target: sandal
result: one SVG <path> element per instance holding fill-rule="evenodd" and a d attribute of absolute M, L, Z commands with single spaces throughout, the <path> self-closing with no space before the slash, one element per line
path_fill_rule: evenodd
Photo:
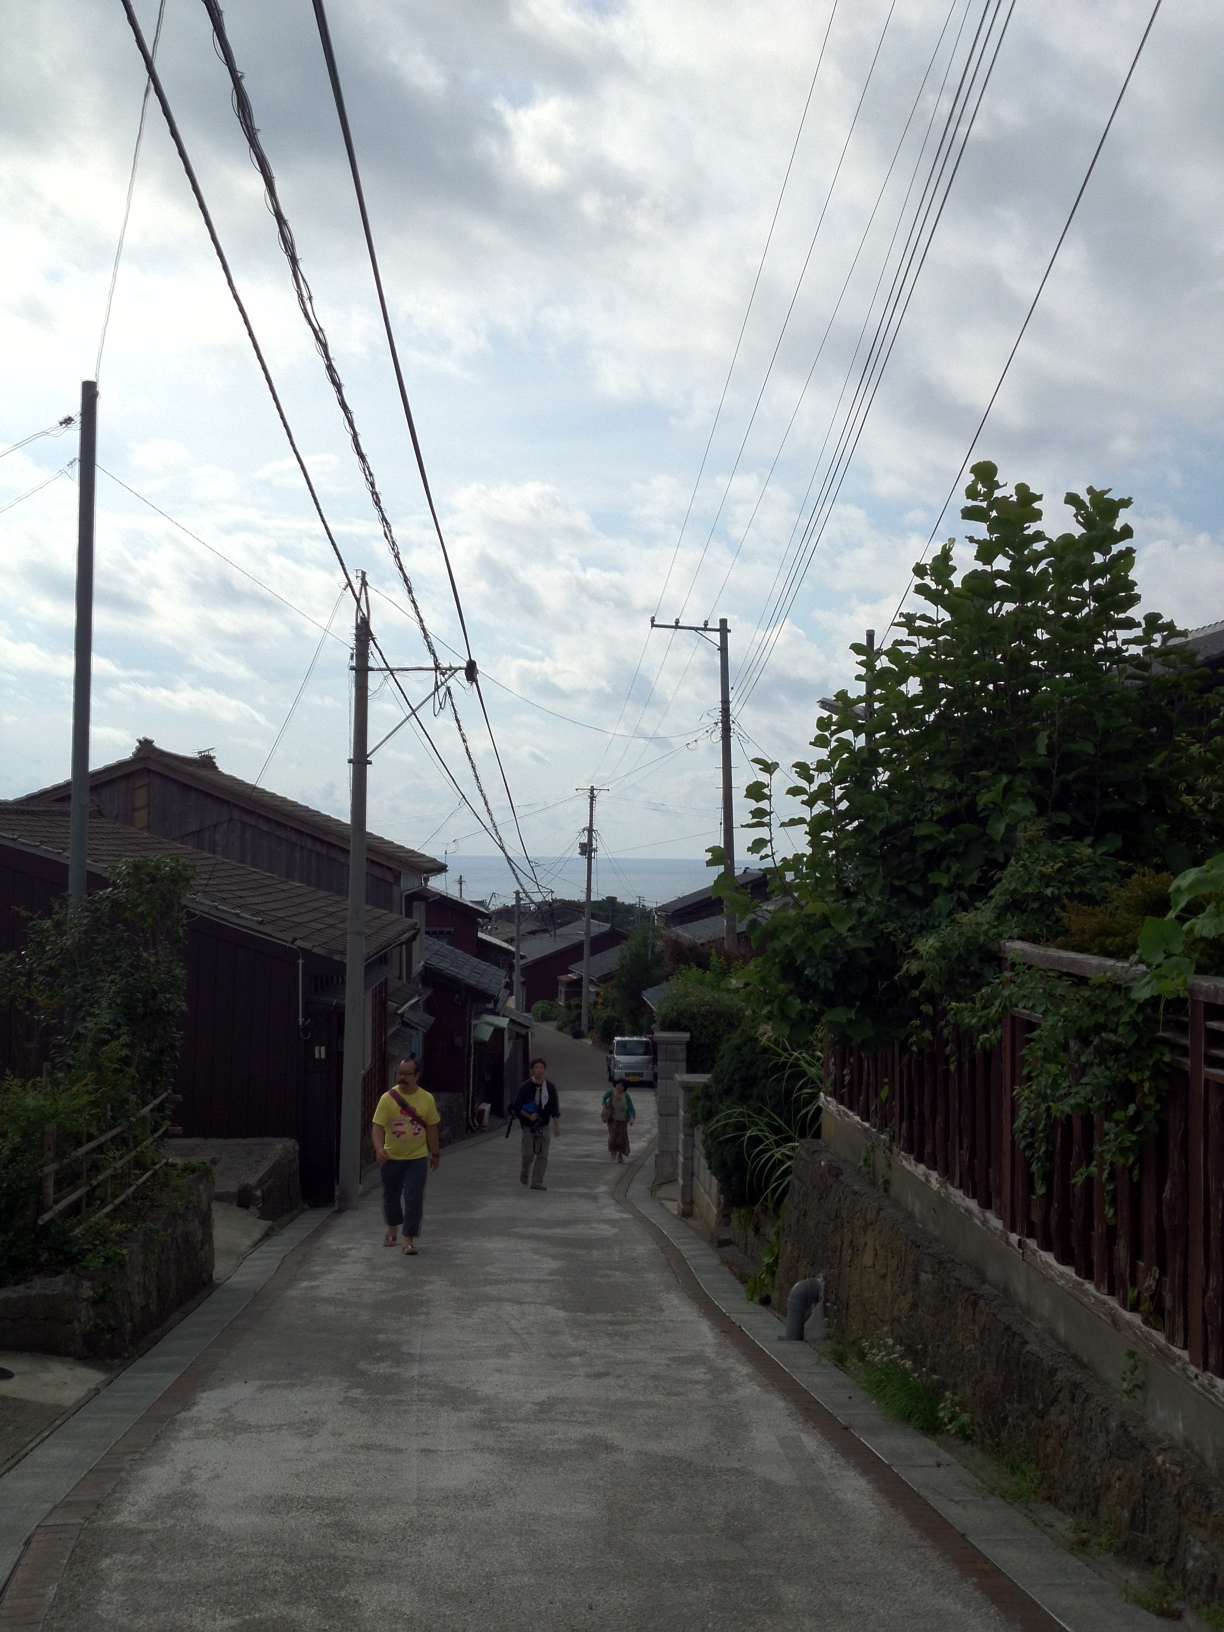
<path fill-rule="evenodd" d="M 418 1255 L 418 1249 L 413 1244 L 404 1244 L 401 1249 L 402 1254 L 406 1256 L 411 1256 Z"/>
<path fill-rule="evenodd" d="M 397 1245 L 398 1237 L 397 1233 L 388 1229 L 384 1237 L 383 1247 L 393 1247 Z"/>

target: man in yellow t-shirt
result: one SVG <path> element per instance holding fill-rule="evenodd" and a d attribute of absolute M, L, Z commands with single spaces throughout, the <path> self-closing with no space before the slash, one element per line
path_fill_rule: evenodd
<path fill-rule="evenodd" d="M 399 1061 L 396 1086 L 381 1096 L 373 1116 L 372 1137 L 377 1162 L 381 1170 L 384 1216 L 387 1227 L 383 1245 L 396 1246 L 399 1228 L 403 1225 L 403 1254 L 416 1255 L 415 1239 L 420 1230 L 427 1173 L 437 1168 L 440 1160 L 438 1125 L 441 1119 L 433 1096 L 418 1085 L 416 1060 L 409 1058 Z"/>

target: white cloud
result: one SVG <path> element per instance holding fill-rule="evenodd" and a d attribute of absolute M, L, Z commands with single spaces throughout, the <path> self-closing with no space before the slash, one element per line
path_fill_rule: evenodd
<path fill-rule="evenodd" d="M 736 457 L 878 39 L 888 0 L 841 8 L 719 425 L 680 545 L 676 547 L 829 11 L 825 6 L 630 0 L 611 8 L 548 0 L 485 8 L 365 0 L 332 19 L 392 305 L 430 471 L 481 668 L 554 714 L 485 687 L 512 785 L 535 814 L 526 830 L 544 854 L 570 844 L 575 784 L 611 780 L 605 823 L 614 854 L 661 846 L 717 820 L 717 749 L 704 736 L 716 695 L 716 666 L 696 636 L 649 635 L 649 618 L 729 616 L 737 669 L 785 578 L 807 491 L 864 322 L 913 151 L 905 147 L 808 389 L 803 386 L 948 8 L 939 0 L 898 7 L 739 468 Z M 1089 482 L 1135 493 L 1139 579 L 1151 602 L 1188 623 L 1224 613 L 1224 544 L 1218 532 L 1224 115 L 1215 81 L 1224 17 L 1206 0 L 1165 9 L 980 449 L 1054 499 Z M 887 624 L 1017 330 L 1147 15 L 1142 0 L 1034 1 L 1018 13 L 860 445 L 742 724 L 777 759 L 802 753 L 818 697 L 849 678 L 848 641 Z M 321 624 L 340 582 L 154 106 L 102 372 L 102 462 Z M 71 410 L 93 364 L 141 92 L 140 68 L 121 16 L 79 0 L 51 0 L 13 19 L 0 72 L 0 202 L 7 242 L 0 273 L 1 447 Z M 189 750 L 209 744 L 240 775 L 257 773 L 314 653 L 317 629 L 103 479 L 100 489 L 96 747 L 111 755 L 147 733 Z M 399 412 L 317 46 L 300 9 L 271 0 L 227 19 L 308 271 L 421 601 L 440 639 L 463 646 Z M 346 557 L 402 608 L 405 600 L 293 301 L 256 176 L 246 159 L 201 8 L 170 9 L 160 60 L 175 107 L 294 426 Z M 3 794 L 65 774 L 75 491 L 63 480 L 0 517 L 0 711 Z M 338 810 L 346 797 L 348 608 L 343 608 L 268 776 L 273 785 Z M 429 753 L 406 728 L 381 754 L 371 781 L 372 821 L 412 843 L 442 823 L 438 845 L 475 824 Z M 72 435 L 0 460 L 0 505 L 70 460 Z M 412 623 L 375 596 L 375 627 L 398 663 L 423 661 Z M 474 698 L 456 691 L 499 816 L 505 809 Z M 459 775 L 453 728 L 429 726 Z M 602 738 L 555 714 L 644 736 Z M 378 697 L 379 729 L 398 716 Z"/>

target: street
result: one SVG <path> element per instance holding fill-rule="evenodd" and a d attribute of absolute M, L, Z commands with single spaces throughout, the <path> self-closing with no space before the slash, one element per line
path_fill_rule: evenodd
<path fill-rule="evenodd" d="M 1007 1624 L 961 1573 L 816 1433 L 692 1302 L 647 1227 L 612 1194 L 625 1169 L 609 1162 L 598 1114 L 604 1063 L 599 1052 L 541 1030 L 536 1039 L 562 1094 L 562 1129 L 541 1195 L 518 1185 L 518 1139 L 493 1135 L 447 1150 L 429 1185 L 418 1259 L 384 1250 L 376 1195 L 321 1230 L 298 1270 L 83 1527 L 44 1625 L 64 1632 L 213 1629 L 289 1632 L 401 1627 L 692 1629 L 985 1629 Z M 650 1137 L 655 1106 L 649 1089 L 636 1096 L 635 1155 Z"/>

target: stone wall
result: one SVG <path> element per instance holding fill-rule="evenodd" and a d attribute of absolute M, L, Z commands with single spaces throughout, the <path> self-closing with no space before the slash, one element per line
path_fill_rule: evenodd
<path fill-rule="evenodd" d="M 824 1274 L 830 1335 L 844 1343 L 889 1338 L 929 1374 L 937 1389 L 959 1391 L 981 1446 L 999 1457 L 1036 1467 L 1048 1498 L 1088 1528 L 1150 1566 L 1165 1568 L 1199 1602 L 1224 1591 L 1224 1506 L 1210 1468 L 1190 1451 L 1156 1434 L 1120 1384 L 1113 1388 L 1051 1339 L 977 1273 L 936 1241 L 910 1214 L 858 1171 L 831 1156 L 818 1140 L 800 1145 L 789 1198 L 777 1278 L 778 1302 L 798 1279 Z"/>
<path fill-rule="evenodd" d="M 123 1260 L 96 1270 L 83 1270 L 0 1289 L 0 1349 L 103 1359 L 119 1359 L 213 1281 L 212 1180 L 210 1170 L 181 1174 L 185 1194 L 177 1205 L 154 1207 L 143 1222 L 122 1238 Z"/>

